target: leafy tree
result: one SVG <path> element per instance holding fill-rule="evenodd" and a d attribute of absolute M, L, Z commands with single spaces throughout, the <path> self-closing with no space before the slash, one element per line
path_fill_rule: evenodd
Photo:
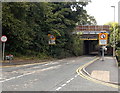
<path fill-rule="evenodd" d="M 83 2 L 78 2 L 80 3 L 74 2 L 48 2 L 33 3 L 23 2 L 5 2 L 7 3 L 3 3 L 3 10 L 2 8 L 3 14 L 3 20 L 2 18 L 3 24 L 2 22 L 3 28 L 3 34 L 7 36 L 8 37 L 7 46 L 6 45 L 7 52 L 16 53 L 18 53 L 24 55 L 31 55 L 43 57 L 42 55 L 57 57 L 62 58 L 62 57 L 71 56 L 77 56 L 82 54 L 82 45 L 83 45 L 78 36 L 73 36 L 72 33 L 73 32 L 77 22 L 82 25 L 87 24 L 96 24 L 94 17 L 88 15 L 86 11 L 82 8 L 88 4 L 89 3 Z M 57 38 L 56 41 L 56 45 L 50 46 L 52 45 L 48 45 L 48 34 L 52 34 L 53 35 Z"/>
<path fill-rule="evenodd" d="M 113 23 L 111 22 L 106 25 L 110 25 L 110 31 L 111 29 L 110 36 L 109 40 L 110 42 L 111 47 L 112 46 L 114 42 L 114 39 L 117 46 L 118 47 L 120 47 L 120 25 L 117 24 L 119 23 Z M 114 37 L 114 35 L 115 35 L 115 36 Z"/>
<path fill-rule="evenodd" d="M 2 14 L 3 18 L 2 22 L 3 30 L 3 34 L 7 36 L 8 38 L 7 45 L 6 47 L 7 51 L 18 52 L 22 52 L 25 48 L 29 47 L 29 45 L 31 41 L 31 37 L 29 36 L 30 30 L 30 29 L 25 21 L 24 22 L 25 16 L 25 10 L 26 8 L 25 3 L 3 3 L 3 16 Z"/>

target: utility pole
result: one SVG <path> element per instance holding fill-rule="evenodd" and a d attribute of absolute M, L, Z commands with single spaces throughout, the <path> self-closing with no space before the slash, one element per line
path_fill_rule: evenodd
<path fill-rule="evenodd" d="M 115 36 L 116 32 L 115 34 L 115 25 L 113 28 L 113 57 L 115 57 L 115 46 L 116 48 Z M 115 22 L 115 6 L 110 6 L 114 8 L 114 24 Z"/>

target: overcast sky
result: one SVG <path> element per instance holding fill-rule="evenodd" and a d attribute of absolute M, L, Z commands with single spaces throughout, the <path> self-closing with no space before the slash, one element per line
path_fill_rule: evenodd
<path fill-rule="evenodd" d="M 98 25 L 104 25 L 105 23 L 112 22 L 114 21 L 114 8 L 110 7 L 113 6 L 115 6 L 115 20 L 117 23 L 118 21 L 118 3 L 120 0 L 91 0 L 92 2 L 88 4 L 86 8 L 84 9 L 87 9 L 89 15 L 94 16 L 96 20 Z"/>

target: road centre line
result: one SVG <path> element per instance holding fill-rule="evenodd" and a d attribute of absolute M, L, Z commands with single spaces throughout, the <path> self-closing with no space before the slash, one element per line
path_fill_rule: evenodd
<path fill-rule="evenodd" d="M 63 87 L 59 87 L 55 90 L 58 91 Z"/>
<path fill-rule="evenodd" d="M 56 89 L 56 91 L 59 91 L 61 89 L 73 80 L 75 78 L 73 78 L 69 79 L 68 81 L 65 81 L 67 82 L 61 85 L 61 86 Z M 75 77 L 79 76 L 80 73 L 76 73 L 78 74 L 73 77 L 77 78 Z M 89 63 L 88 62 L 88 64 L 89 64 Z"/>
<path fill-rule="evenodd" d="M 63 84 L 62 87 L 66 86 L 66 84 Z"/>
<path fill-rule="evenodd" d="M 46 65 L 57 64 L 59 63 L 57 62 L 51 62 L 46 64 L 45 64 L 42 66 Z"/>
<path fill-rule="evenodd" d="M 27 66 L 35 65 L 39 64 L 37 65 L 42 64 L 48 64 L 52 62 L 53 63 L 55 62 L 51 61 L 48 61 L 50 62 L 46 62 L 36 63 L 29 64 L 21 65 L 17 65 L 5 66 L 1 65 L 0 68 L 0 69 L 5 68 L 12 67 L 16 67 Z M 59 61 L 64 61 L 64 59 L 60 60 L 57 61 L 61 62 Z M 3 62 L 2 60 L 1 63 Z M 96 57 L 96 56 L 95 55 L 95 57 Z"/>
<path fill-rule="evenodd" d="M 72 80 L 68 80 L 68 81 L 65 82 L 68 83 Z"/>
<path fill-rule="evenodd" d="M 56 89 L 56 91 L 58 91 L 69 83 L 75 78 L 72 78 L 68 80 L 67 79 L 66 83 L 62 84 L 61 86 Z M 77 75 L 73 76 L 75 77 L 79 76 Z"/>
<path fill-rule="evenodd" d="M 79 74 L 75 75 L 75 77 L 79 76 L 77 75 Z"/>
<path fill-rule="evenodd" d="M 33 71 L 32 72 L 21 75 L 15 77 L 11 77 L 11 78 L 0 81 L 0 83 L 1 83 L 11 80 L 19 78 L 25 76 L 36 73 L 37 72 L 39 72 L 48 70 L 57 68 L 61 66 L 62 65 L 57 65 L 59 66 L 54 66 L 43 69 L 39 70 Z"/>
<path fill-rule="evenodd" d="M 69 80 L 73 80 L 75 78 L 72 78 Z"/>

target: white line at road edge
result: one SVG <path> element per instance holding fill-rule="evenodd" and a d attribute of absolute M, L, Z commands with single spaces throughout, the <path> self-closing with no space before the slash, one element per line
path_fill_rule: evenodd
<path fill-rule="evenodd" d="M 62 65 L 57 65 L 59 66 L 55 66 L 43 69 L 39 70 L 33 71 L 30 73 L 28 73 L 14 77 L 11 77 L 11 78 L 0 81 L 0 83 L 6 82 L 7 81 L 19 78 L 25 76 L 36 73 L 36 72 L 41 71 L 39 72 L 44 71 L 51 69 L 54 69 L 60 67 Z"/>

